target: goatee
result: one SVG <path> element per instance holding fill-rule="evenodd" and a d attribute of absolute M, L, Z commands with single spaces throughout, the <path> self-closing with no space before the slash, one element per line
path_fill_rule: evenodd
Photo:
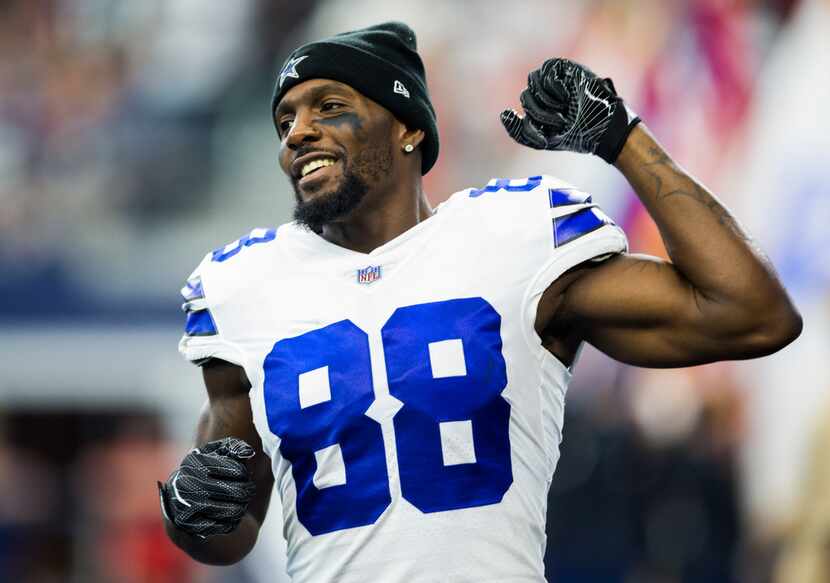
<path fill-rule="evenodd" d="M 334 192 L 320 196 L 304 202 L 295 188 L 297 204 L 294 210 L 294 220 L 298 223 L 315 232 L 320 233 L 324 225 L 347 215 L 359 206 L 368 191 L 368 185 L 354 173 L 350 172 L 345 174 L 343 181 Z"/>

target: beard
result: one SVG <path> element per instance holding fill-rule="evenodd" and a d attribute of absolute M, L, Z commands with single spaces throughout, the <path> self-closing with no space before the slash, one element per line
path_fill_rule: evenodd
<path fill-rule="evenodd" d="M 385 147 L 370 148 L 363 151 L 355 158 L 354 168 L 346 167 L 342 178 L 335 191 L 304 202 L 295 184 L 296 205 L 293 216 L 297 223 L 319 234 L 325 225 L 347 216 L 361 204 L 369 191 L 369 180 L 376 183 L 392 170 L 392 151 L 391 146 Z"/>
<path fill-rule="evenodd" d="M 296 192 L 297 204 L 294 210 L 294 220 L 298 223 L 317 233 L 321 232 L 324 225 L 334 221 L 349 214 L 360 205 L 368 191 L 368 186 L 365 181 L 350 171 L 345 176 L 334 192 L 320 196 L 309 201 L 303 201 Z"/>

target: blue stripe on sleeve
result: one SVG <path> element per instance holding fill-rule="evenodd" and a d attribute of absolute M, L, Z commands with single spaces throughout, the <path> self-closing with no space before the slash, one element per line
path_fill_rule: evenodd
<path fill-rule="evenodd" d="M 556 247 L 562 246 L 574 240 L 599 228 L 608 223 L 606 219 L 592 208 L 587 208 L 571 214 L 553 219 L 554 241 Z"/>
<path fill-rule="evenodd" d="M 204 298 L 204 292 L 201 279 L 197 277 L 194 280 L 188 281 L 186 285 L 182 288 L 181 293 L 182 296 L 185 301 L 192 301 L 197 299 Z"/>
<path fill-rule="evenodd" d="M 185 331 L 186 335 L 191 336 L 205 336 L 216 335 L 218 332 L 216 325 L 208 309 L 203 310 L 193 311 L 188 313 L 186 318 Z"/>
<path fill-rule="evenodd" d="M 572 189 L 549 189 L 550 208 L 568 205 L 590 203 L 592 202 L 592 197 L 583 192 Z"/>

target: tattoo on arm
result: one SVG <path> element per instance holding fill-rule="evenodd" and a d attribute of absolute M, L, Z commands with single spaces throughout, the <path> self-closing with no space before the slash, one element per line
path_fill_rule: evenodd
<path fill-rule="evenodd" d="M 650 147 L 649 152 L 655 159 L 642 165 L 643 170 L 654 179 L 654 196 L 656 200 L 661 201 L 674 196 L 686 196 L 706 207 L 717 219 L 720 224 L 728 229 L 735 235 L 744 240 L 749 240 L 749 238 L 729 212 L 697 182 L 688 176 L 675 165 L 666 153 L 655 147 Z M 660 173 L 661 168 L 671 173 L 673 178 L 679 182 L 686 182 L 689 186 L 670 188 L 677 185 L 670 184 L 669 188 L 664 192 L 664 180 Z"/>

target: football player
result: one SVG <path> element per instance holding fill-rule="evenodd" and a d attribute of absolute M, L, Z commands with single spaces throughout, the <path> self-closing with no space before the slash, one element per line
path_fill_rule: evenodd
<path fill-rule="evenodd" d="M 209 398 L 199 425 L 197 445 L 159 489 L 170 539 L 197 560 L 213 564 L 235 563 L 253 548 L 275 484 L 282 502 L 289 574 L 297 582 L 543 581 L 546 497 L 559 455 L 565 395 L 580 344 L 587 341 L 618 361 L 646 367 L 682 367 L 720 360 L 755 358 L 777 351 L 798 336 L 802 321 L 766 258 L 719 200 L 674 162 L 617 94 L 612 82 L 571 61 L 553 58 L 531 73 L 521 99 L 523 114 L 507 109 L 500 118 L 509 136 L 524 147 L 590 153 L 619 168 L 658 225 L 671 261 L 627 253 L 626 235 L 587 194 L 549 175 L 491 180 L 486 186 L 458 191 L 433 210 L 423 192 L 422 179 L 438 158 L 438 132 L 414 33 L 403 23 L 386 23 L 302 45 L 291 54 L 278 76 L 271 110 L 280 142 L 279 160 L 296 193 L 295 221 L 275 228 L 260 228 L 206 255 L 183 289 L 187 322 L 179 350 L 201 368 Z"/>

